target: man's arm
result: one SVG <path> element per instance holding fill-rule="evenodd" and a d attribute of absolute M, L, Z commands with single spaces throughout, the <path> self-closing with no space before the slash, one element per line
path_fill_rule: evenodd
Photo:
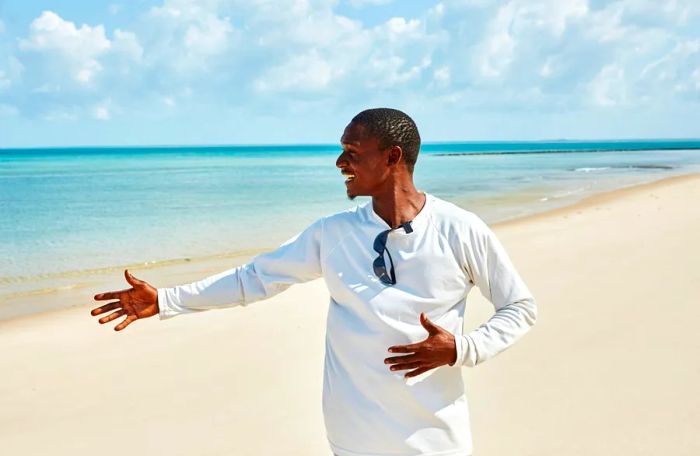
<path fill-rule="evenodd" d="M 507 348 L 528 331 L 535 323 L 537 315 L 537 308 L 533 297 L 514 267 L 509 257 L 491 229 L 477 217 L 464 241 L 466 266 L 472 282 L 478 287 L 483 296 L 494 305 L 495 313 L 487 322 L 471 332 L 456 339 L 457 359 L 455 365 L 474 366 L 491 358 Z"/>
<path fill-rule="evenodd" d="M 98 320 L 103 324 L 125 315 L 125 319 L 116 326 L 115 330 L 120 331 L 137 319 L 159 315 L 162 320 L 179 314 L 246 304 L 270 297 L 284 290 L 293 284 L 311 280 L 321 276 L 320 248 L 323 225 L 323 218 L 273 251 L 257 256 L 247 264 L 186 285 L 169 288 L 155 288 L 146 282 L 135 278 L 126 270 L 125 277 L 132 288 L 119 291 L 100 293 L 93 298 L 98 301 L 117 300 L 92 310 L 91 315 L 96 316 L 110 311 L 114 312 Z"/>
<path fill-rule="evenodd" d="M 384 361 L 392 371 L 409 370 L 404 377 L 413 377 L 427 371 L 445 365 L 455 366 L 474 366 L 494 356 L 510 346 L 535 323 L 537 311 L 534 299 L 515 269 L 505 251 L 495 235 L 484 222 L 476 218 L 462 240 L 463 261 L 472 282 L 478 286 L 482 294 L 494 305 L 496 312 L 487 322 L 468 334 L 457 337 L 429 320 L 422 312 L 420 322 L 428 333 L 428 338 L 416 343 L 389 347 L 389 353 L 401 353 L 405 355 L 387 357 Z"/>
<path fill-rule="evenodd" d="M 247 304 L 274 296 L 294 284 L 312 280 L 321 276 L 320 245 L 323 221 L 321 219 L 293 238 L 287 241 L 274 251 L 259 255 L 252 259 L 250 263 L 240 266 L 196 282 L 171 288 L 158 288 L 159 315 L 162 320 L 179 314 Z"/>

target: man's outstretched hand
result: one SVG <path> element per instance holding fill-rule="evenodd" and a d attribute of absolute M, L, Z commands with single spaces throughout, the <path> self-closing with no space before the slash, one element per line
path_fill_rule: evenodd
<path fill-rule="evenodd" d="M 421 342 L 405 345 L 400 345 L 389 347 L 388 351 L 394 353 L 408 353 L 410 355 L 390 357 L 384 360 L 385 364 L 391 364 L 391 371 L 414 369 L 405 374 L 405 378 L 413 377 L 443 365 L 453 365 L 456 361 L 456 344 L 455 337 L 449 332 L 429 320 L 425 314 L 421 312 L 420 323 L 428 332 L 428 337 Z"/>
<path fill-rule="evenodd" d="M 114 329 L 118 331 L 122 330 L 134 321 L 138 319 L 151 317 L 159 313 L 157 290 L 147 282 L 137 279 L 126 270 L 124 272 L 126 281 L 132 286 L 132 288 L 119 291 L 100 293 L 94 296 L 95 301 L 113 300 L 117 300 L 91 310 L 91 315 L 96 316 L 115 309 L 116 311 L 106 316 L 99 319 L 100 324 L 107 323 L 120 317 L 126 315 L 126 319 L 119 323 Z"/>

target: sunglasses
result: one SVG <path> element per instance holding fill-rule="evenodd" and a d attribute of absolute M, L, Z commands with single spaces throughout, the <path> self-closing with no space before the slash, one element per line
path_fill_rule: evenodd
<path fill-rule="evenodd" d="M 390 253 L 386 247 L 388 236 L 392 229 L 381 232 L 375 239 L 373 246 L 374 251 L 379 255 L 373 262 L 373 266 L 374 272 L 382 283 L 389 285 L 394 285 L 397 283 L 395 273 L 393 261 Z M 401 225 L 407 234 L 413 232 L 410 221 Z M 389 259 L 390 268 L 387 271 L 387 266 L 384 259 L 385 255 L 385 252 Z"/>

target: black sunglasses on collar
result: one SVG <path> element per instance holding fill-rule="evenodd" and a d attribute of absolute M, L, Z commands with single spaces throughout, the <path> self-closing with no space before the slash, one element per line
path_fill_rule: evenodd
<path fill-rule="evenodd" d="M 388 235 L 394 229 L 390 229 L 380 233 L 374 240 L 373 250 L 380 255 L 373 261 L 373 266 L 374 272 L 382 283 L 389 285 L 393 285 L 397 283 L 395 273 L 393 261 L 391 255 L 386 246 Z M 407 234 L 413 232 L 410 221 L 402 224 L 400 226 Z M 385 251 L 390 261 L 390 269 L 387 271 L 384 255 Z"/>

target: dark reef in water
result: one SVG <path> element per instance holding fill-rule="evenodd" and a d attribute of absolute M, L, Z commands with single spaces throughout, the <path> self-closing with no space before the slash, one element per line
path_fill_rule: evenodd
<path fill-rule="evenodd" d="M 638 152 L 653 151 L 676 150 L 700 150 L 700 147 L 677 147 L 668 146 L 664 147 L 642 148 L 626 148 L 604 149 L 562 149 L 540 150 L 508 150 L 494 152 L 484 151 L 454 152 L 446 152 L 429 154 L 432 156 L 463 156 L 486 155 L 511 155 L 534 154 L 566 154 L 570 153 L 615 152 Z"/>

